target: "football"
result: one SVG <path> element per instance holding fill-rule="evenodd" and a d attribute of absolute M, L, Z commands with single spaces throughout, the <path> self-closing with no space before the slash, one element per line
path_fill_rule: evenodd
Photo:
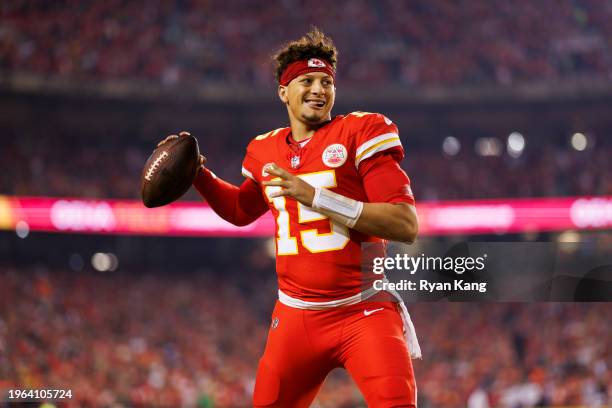
<path fill-rule="evenodd" d="M 176 200 L 188 191 L 195 177 L 199 163 L 199 149 L 197 140 L 192 135 L 182 135 L 178 138 L 169 140 L 154 150 L 145 163 L 141 178 L 141 189 L 143 202 L 146 207 L 151 208 L 166 205 Z"/>

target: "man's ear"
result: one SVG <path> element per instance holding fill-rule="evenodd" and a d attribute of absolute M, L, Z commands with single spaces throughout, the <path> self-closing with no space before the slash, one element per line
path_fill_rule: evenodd
<path fill-rule="evenodd" d="M 287 104 L 288 102 L 287 87 L 282 85 L 279 85 L 278 88 L 278 94 L 279 98 L 283 103 Z"/>

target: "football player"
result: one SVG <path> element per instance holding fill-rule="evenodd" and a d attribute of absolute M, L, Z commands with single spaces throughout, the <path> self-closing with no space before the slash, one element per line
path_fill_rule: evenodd
<path fill-rule="evenodd" d="M 235 225 L 248 225 L 270 209 L 276 221 L 276 262 L 279 291 L 265 350 L 258 366 L 253 402 L 255 407 L 308 408 L 328 373 L 336 367 L 345 367 L 362 392 L 369 407 L 415 407 L 417 395 L 411 357 L 420 357 L 420 350 L 413 326 L 403 302 L 394 300 L 368 301 L 373 291 L 364 290 L 361 262 L 362 243 L 390 240 L 413 242 L 417 236 L 418 222 L 409 179 L 398 163 L 404 158 L 404 152 L 396 125 L 382 114 L 361 112 L 332 116 L 331 111 L 335 101 L 336 49 L 331 39 L 316 28 L 303 37 L 286 45 L 275 56 L 279 99 L 287 108 L 290 126 L 276 129 L 256 137 L 248 145 L 241 172 L 246 178 L 241 186 L 235 186 L 220 179 L 203 165 L 193 185 L 221 217 Z"/>

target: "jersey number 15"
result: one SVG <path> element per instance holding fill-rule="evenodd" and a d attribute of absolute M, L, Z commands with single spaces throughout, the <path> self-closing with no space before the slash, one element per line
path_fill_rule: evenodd
<path fill-rule="evenodd" d="M 349 231 L 347 227 L 332 220 L 309 207 L 297 202 L 298 223 L 302 224 L 319 220 L 328 219 L 330 223 L 330 233 L 319 233 L 317 229 L 311 229 L 300 231 L 300 238 L 303 246 L 310 252 L 315 253 L 340 250 L 344 248 L 350 240 Z M 276 219 L 277 229 L 277 256 L 298 254 L 297 237 L 291 235 L 290 226 L 290 215 L 287 209 L 287 201 L 285 197 L 270 198 L 270 194 L 282 188 L 277 186 L 269 186 L 264 189 L 266 195 L 279 213 Z M 335 173 L 333 169 L 323 171 L 304 174 L 297 176 L 315 188 L 332 188 L 337 186 Z"/>

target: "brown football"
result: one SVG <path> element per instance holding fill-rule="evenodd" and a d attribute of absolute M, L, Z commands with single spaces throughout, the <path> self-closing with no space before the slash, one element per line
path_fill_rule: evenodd
<path fill-rule="evenodd" d="M 145 206 L 151 208 L 166 205 L 178 199 L 188 191 L 195 177 L 199 163 L 199 148 L 196 138 L 189 135 L 170 140 L 158 147 L 146 161 L 141 178 L 141 185 L 142 199 Z"/>

